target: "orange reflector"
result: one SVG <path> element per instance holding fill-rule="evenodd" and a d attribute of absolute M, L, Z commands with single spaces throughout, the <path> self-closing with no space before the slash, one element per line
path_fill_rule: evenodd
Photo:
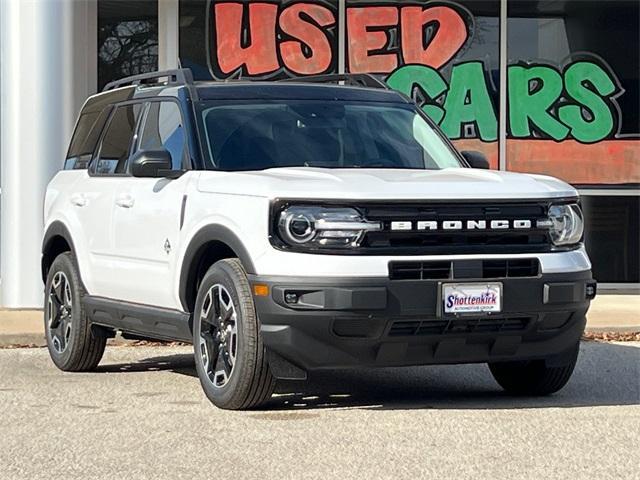
<path fill-rule="evenodd" d="M 254 294 L 254 295 L 259 296 L 268 296 L 269 292 L 269 288 L 267 285 L 261 284 L 254 284 L 253 288 Z"/>

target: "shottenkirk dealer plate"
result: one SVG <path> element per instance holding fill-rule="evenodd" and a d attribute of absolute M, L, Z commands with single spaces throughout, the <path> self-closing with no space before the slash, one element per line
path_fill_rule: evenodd
<path fill-rule="evenodd" d="M 502 283 L 444 283 L 442 287 L 443 312 L 447 314 L 488 313 L 501 312 L 502 308 Z"/>

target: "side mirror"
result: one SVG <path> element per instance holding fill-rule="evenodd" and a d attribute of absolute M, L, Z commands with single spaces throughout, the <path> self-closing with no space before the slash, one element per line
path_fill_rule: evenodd
<path fill-rule="evenodd" d="M 462 151 L 461 153 L 471 168 L 484 169 L 490 169 L 490 164 L 488 160 L 483 153 L 476 151 Z"/>
<path fill-rule="evenodd" d="M 134 177 L 157 178 L 164 177 L 166 173 L 172 170 L 172 161 L 170 153 L 165 150 L 142 150 L 135 154 L 131 161 L 131 173 Z"/>

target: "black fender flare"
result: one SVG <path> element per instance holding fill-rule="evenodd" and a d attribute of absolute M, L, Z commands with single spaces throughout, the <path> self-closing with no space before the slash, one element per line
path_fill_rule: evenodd
<path fill-rule="evenodd" d="M 47 229 L 43 237 L 41 252 L 42 253 L 41 260 L 41 271 L 43 282 L 46 283 L 47 270 L 50 265 L 46 262 L 48 261 L 47 255 L 48 251 L 56 237 L 62 237 L 67 243 L 74 258 L 79 276 L 81 277 L 77 263 L 77 259 L 75 247 L 71 234 L 65 224 L 60 221 L 54 221 Z"/>
<path fill-rule="evenodd" d="M 188 246 L 185 251 L 181 266 L 179 288 L 179 298 L 182 306 L 185 312 L 189 312 L 187 297 L 187 292 L 196 286 L 192 285 L 193 280 L 190 276 L 190 272 L 193 261 L 203 253 L 207 243 L 214 241 L 220 242 L 226 244 L 237 256 L 248 274 L 255 274 L 255 268 L 252 259 L 243 243 L 237 235 L 228 228 L 224 226 L 215 224 L 202 227 L 191 239 Z"/>

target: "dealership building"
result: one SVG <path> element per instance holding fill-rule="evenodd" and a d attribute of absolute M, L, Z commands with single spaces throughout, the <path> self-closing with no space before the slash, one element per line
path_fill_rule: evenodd
<path fill-rule="evenodd" d="M 0 307 L 29 308 L 42 306 L 40 252 L 43 223 L 42 202 L 47 183 L 63 164 L 76 117 L 85 99 L 116 78 L 162 69 L 190 67 L 196 80 L 271 79 L 330 73 L 370 73 L 413 98 L 460 149 L 482 151 L 495 169 L 553 175 L 575 186 L 581 194 L 586 223 L 585 242 L 593 263 L 593 274 L 605 291 L 637 291 L 640 287 L 640 64 L 639 36 L 640 3 L 636 0 L 457 0 L 453 1 L 299 0 L 283 1 L 167 0 L 4 0 L 0 1 L 0 181 Z"/>

